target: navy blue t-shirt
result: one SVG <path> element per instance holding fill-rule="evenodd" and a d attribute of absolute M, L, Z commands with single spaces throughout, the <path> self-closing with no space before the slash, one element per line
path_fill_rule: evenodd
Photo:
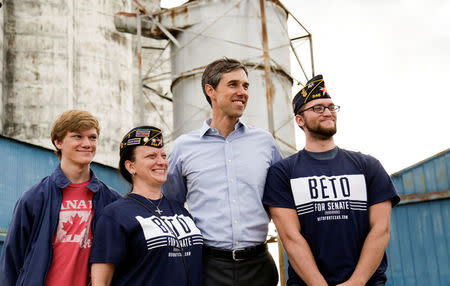
<path fill-rule="evenodd" d="M 372 205 L 388 200 L 392 201 L 393 206 L 399 202 L 399 198 L 389 176 L 379 162 L 373 157 L 350 151 L 339 149 L 334 159 L 324 160 L 314 159 L 307 151 L 303 150 L 277 163 L 270 168 L 268 173 L 263 201 L 266 206 L 289 208 L 296 209 L 301 228 L 301 234 L 309 244 L 319 270 L 330 285 L 341 283 L 349 279 L 356 266 L 366 237 L 369 231 L 369 217 L 368 208 Z M 380 265 L 368 283 L 368 285 L 376 281 L 386 280 L 385 272 L 387 265 L 385 254 Z M 289 276 L 288 284 L 295 282 L 306 286 L 289 264 L 288 272 Z"/>
<path fill-rule="evenodd" d="M 163 198 L 159 206 L 162 211 L 160 218 L 129 198 L 122 198 L 107 206 L 102 212 L 96 224 L 90 259 L 90 263 L 113 263 L 116 267 L 111 285 L 187 285 L 186 275 L 181 252 L 178 246 L 179 241 L 183 250 L 192 286 L 201 285 L 202 261 L 202 249 L 203 241 L 200 231 L 195 225 L 189 213 L 181 204 Z M 159 201 L 154 201 L 154 206 L 144 197 L 134 194 L 128 195 L 138 200 L 152 210 L 154 210 Z M 174 234 L 178 237 L 177 241 Z"/>

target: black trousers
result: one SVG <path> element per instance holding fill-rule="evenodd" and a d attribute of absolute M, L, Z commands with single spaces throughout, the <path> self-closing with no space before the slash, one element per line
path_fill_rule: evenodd
<path fill-rule="evenodd" d="M 203 286 L 276 286 L 278 282 L 278 272 L 274 261 L 267 249 L 266 251 L 245 261 L 235 261 L 222 258 L 213 257 L 205 252 L 203 255 Z"/>
<path fill-rule="evenodd" d="M 385 286 L 385 282 L 383 281 L 376 281 L 378 282 L 374 282 L 376 283 L 371 286 Z M 296 282 L 288 284 L 288 286 L 302 286 L 302 285 Z M 331 284 L 330 286 L 332 286 Z"/>

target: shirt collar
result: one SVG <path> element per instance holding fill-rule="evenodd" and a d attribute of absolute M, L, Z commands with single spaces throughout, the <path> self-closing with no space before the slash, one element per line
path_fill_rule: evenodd
<path fill-rule="evenodd" d="M 211 126 L 210 128 L 211 121 L 212 123 L 212 118 L 208 118 L 210 119 L 205 120 L 201 129 L 200 130 L 200 137 L 202 137 L 208 133 L 208 131 L 212 130 Z M 242 127 L 244 128 L 247 126 L 239 120 L 238 121 L 235 125 L 235 128 L 233 129 L 237 130 Z"/>
<path fill-rule="evenodd" d="M 60 165 L 58 165 L 58 166 L 51 176 L 52 176 L 56 184 L 59 188 L 63 189 L 70 185 L 71 181 L 66 177 L 62 170 Z M 95 193 L 96 192 L 100 189 L 100 182 L 93 171 L 90 168 L 90 180 L 87 186 L 86 187 L 90 190 Z"/>

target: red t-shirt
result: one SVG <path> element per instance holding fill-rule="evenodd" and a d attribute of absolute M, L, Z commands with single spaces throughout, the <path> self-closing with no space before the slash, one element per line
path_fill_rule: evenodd
<path fill-rule="evenodd" d="M 93 192 L 86 188 L 89 181 L 82 183 L 73 183 L 62 190 L 63 196 L 57 229 L 52 241 L 53 251 L 53 257 L 51 266 L 46 279 L 46 285 L 54 286 L 67 285 L 86 286 L 88 282 L 88 263 L 92 242 L 92 236 L 91 223 L 94 211 L 92 207 L 92 202 Z"/>

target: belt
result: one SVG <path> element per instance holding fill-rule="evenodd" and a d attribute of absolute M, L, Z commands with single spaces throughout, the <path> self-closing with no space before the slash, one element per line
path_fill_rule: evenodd
<path fill-rule="evenodd" d="M 211 247 L 204 245 L 203 250 L 204 253 L 213 257 L 225 259 L 235 261 L 244 261 L 263 253 L 267 250 L 267 243 L 263 243 L 256 246 L 240 249 L 231 250 L 227 250 Z"/>

